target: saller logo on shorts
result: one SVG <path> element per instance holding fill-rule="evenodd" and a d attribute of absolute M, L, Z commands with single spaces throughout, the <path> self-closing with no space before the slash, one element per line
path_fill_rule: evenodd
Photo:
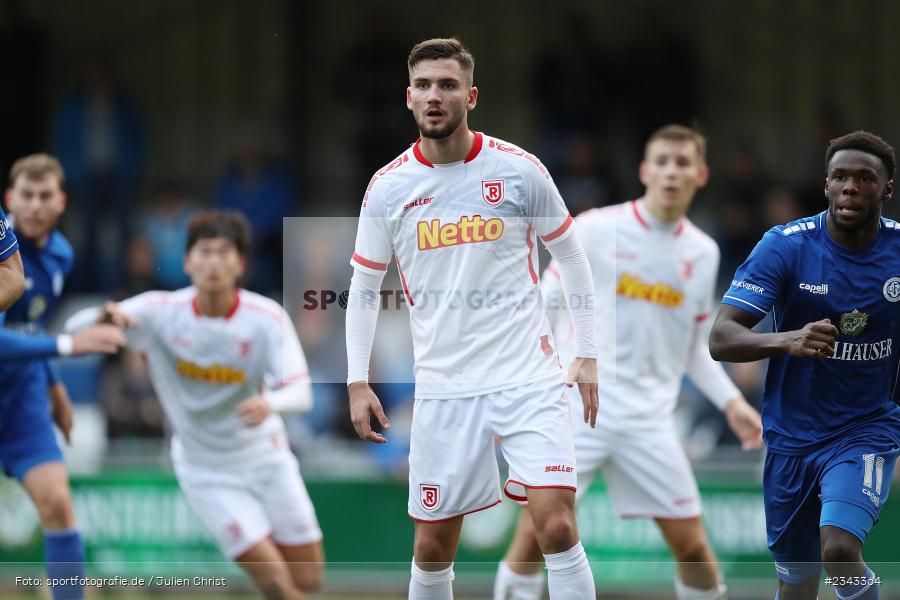
<path fill-rule="evenodd" d="M 458 222 L 441 224 L 440 219 L 433 219 L 429 221 L 419 221 L 417 225 L 418 231 L 418 250 L 427 250 L 464 244 L 496 241 L 502 236 L 504 229 L 504 222 L 498 218 L 492 218 L 485 220 L 479 214 L 471 216 L 465 215 L 461 216 Z"/>
<path fill-rule="evenodd" d="M 440 486 L 433 484 L 420 484 L 420 492 L 421 496 L 420 501 L 423 508 L 428 511 L 432 511 L 436 509 L 440 502 Z"/>
<path fill-rule="evenodd" d="M 549 465 L 545 467 L 545 472 L 560 472 L 569 473 L 574 471 L 574 467 L 562 465 Z"/>

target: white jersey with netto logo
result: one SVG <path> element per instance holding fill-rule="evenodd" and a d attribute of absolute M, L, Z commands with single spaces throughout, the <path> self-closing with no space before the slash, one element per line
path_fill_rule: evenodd
<path fill-rule="evenodd" d="M 371 179 L 362 206 L 355 249 L 351 262 L 354 268 L 377 274 L 386 270 L 393 255 L 409 307 L 415 359 L 416 396 L 422 398 L 457 398 L 474 396 L 561 376 L 561 369 L 548 321 L 541 308 L 536 242 L 539 237 L 548 246 L 573 234 L 572 220 L 546 168 L 533 156 L 509 143 L 475 132 L 472 150 L 463 162 L 433 165 L 420 153 L 418 142 L 381 170 Z"/>
<path fill-rule="evenodd" d="M 683 377 L 690 369 L 695 342 L 703 344 L 704 351 L 715 300 L 714 294 L 720 254 L 716 242 L 685 218 L 670 224 L 655 219 L 639 200 L 584 212 L 576 218 L 577 233 L 591 265 L 595 288 L 600 406 L 597 421 L 599 427 L 618 428 L 628 425 L 639 427 L 657 423 L 669 417 L 674 409 Z M 560 308 L 558 279 L 552 262 L 544 276 L 545 303 L 560 340 L 560 353 L 566 365 L 572 358 L 574 341 L 569 317 Z M 719 407 L 740 393 L 723 374 L 713 386 L 704 389 L 704 381 L 694 381 Z"/>
<path fill-rule="evenodd" d="M 172 454 L 175 461 L 198 465 L 231 466 L 280 460 L 290 451 L 282 418 L 274 413 L 258 426 L 249 427 L 236 416 L 236 407 L 244 400 L 260 393 L 309 378 L 305 357 L 290 319 L 278 303 L 247 290 L 239 290 L 230 313 L 222 319 L 200 315 L 195 303 L 196 289 L 190 287 L 172 292 L 147 292 L 119 303 L 120 310 L 137 320 L 137 327 L 128 330 L 129 346 L 146 354 L 153 384 L 173 429 Z"/>

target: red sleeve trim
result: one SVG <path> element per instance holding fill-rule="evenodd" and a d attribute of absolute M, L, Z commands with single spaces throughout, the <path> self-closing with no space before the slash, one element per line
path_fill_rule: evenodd
<path fill-rule="evenodd" d="M 386 271 L 388 266 L 387 263 L 381 263 L 374 261 L 369 260 L 365 258 L 354 252 L 352 256 L 352 260 L 356 262 L 365 267 L 377 270 Z"/>
<path fill-rule="evenodd" d="M 469 152 L 464 161 L 464 163 L 468 163 L 476 158 L 482 148 L 483 142 L 483 135 L 479 132 L 473 130 L 474 136 L 473 144 Z"/>
<path fill-rule="evenodd" d="M 704 314 L 697 315 L 695 319 L 698 323 L 703 321 L 707 319 L 710 315 L 707 313 L 702 313 Z"/>
<path fill-rule="evenodd" d="M 552 241 L 560 236 L 567 231 L 567 229 L 573 224 L 573 217 L 569 214 L 566 219 L 561 226 L 552 232 L 544 236 L 541 236 L 541 238 L 545 243 Z"/>
<path fill-rule="evenodd" d="M 433 163 L 426 158 L 422 153 L 420 149 L 421 138 L 416 140 L 413 146 L 413 153 L 415 158 L 422 164 L 433 169 L 434 167 Z"/>

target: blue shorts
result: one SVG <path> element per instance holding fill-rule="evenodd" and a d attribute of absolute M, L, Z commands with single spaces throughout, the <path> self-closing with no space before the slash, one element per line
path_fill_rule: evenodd
<path fill-rule="evenodd" d="M 792 583 L 797 582 L 789 573 L 788 563 L 798 565 L 795 571 L 810 575 L 819 571 L 821 553 L 819 531 L 821 526 L 828 525 L 838 527 L 855 535 L 864 542 L 889 494 L 895 463 L 900 449 L 895 441 L 882 433 L 859 432 L 835 444 L 806 455 L 796 456 L 767 453 L 763 479 L 768 545 L 778 565 L 779 577 Z"/>
<path fill-rule="evenodd" d="M 46 380 L 40 379 L 36 382 L 28 382 L 3 391 L 3 395 L 0 399 L 0 462 L 6 474 L 20 481 L 31 468 L 46 462 L 61 462 L 63 457 L 56 439 L 48 398 Z"/>

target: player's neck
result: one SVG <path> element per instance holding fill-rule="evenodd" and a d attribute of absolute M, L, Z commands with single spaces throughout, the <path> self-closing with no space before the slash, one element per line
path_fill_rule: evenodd
<path fill-rule="evenodd" d="M 232 289 L 219 292 L 206 292 L 198 290 L 193 302 L 195 312 L 199 315 L 215 318 L 222 318 L 227 317 L 233 314 L 239 303 L 239 296 L 237 288 L 230 288 Z"/>
<path fill-rule="evenodd" d="M 663 223 L 670 225 L 676 223 L 683 217 L 685 213 L 681 208 L 675 207 L 666 207 L 656 202 L 650 196 L 645 195 L 643 205 L 650 216 Z"/>
<path fill-rule="evenodd" d="M 873 242 L 877 237 L 880 226 L 880 214 L 878 220 L 854 231 L 849 231 L 841 229 L 836 226 L 830 212 L 826 214 L 826 230 L 828 234 L 834 242 L 841 246 L 851 250 L 857 250 L 865 248 Z"/>
<path fill-rule="evenodd" d="M 463 161 L 468 156 L 474 142 L 474 135 L 464 123 L 450 135 L 442 139 L 434 139 L 422 137 L 419 148 L 425 158 L 434 164 L 445 164 Z"/>

